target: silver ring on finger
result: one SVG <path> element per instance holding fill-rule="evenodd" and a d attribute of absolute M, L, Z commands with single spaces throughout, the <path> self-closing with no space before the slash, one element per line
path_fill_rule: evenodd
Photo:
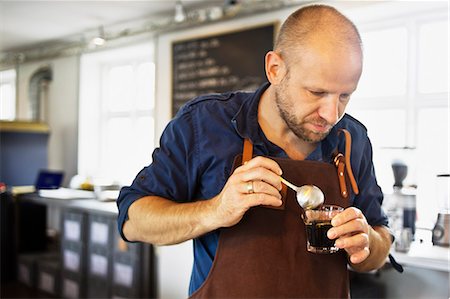
<path fill-rule="evenodd" d="M 247 181 L 247 193 L 249 194 L 253 194 L 254 192 L 254 190 L 253 181 L 249 181 L 248 183 Z"/>

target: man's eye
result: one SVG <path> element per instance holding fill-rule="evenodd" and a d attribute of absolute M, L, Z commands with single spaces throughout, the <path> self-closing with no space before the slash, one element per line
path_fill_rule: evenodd
<path fill-rule="evenodd" d="M 350 95 L 348 94 L 343 94 L 340 96 L 340 100 L 343 101 L 348 101 L 350 99 Z"/>
<path fill-rule="evenodd" d="M 318 97 L 323 96 L 325 93 L 326 92 L 316 91 L 310 91 L 311 94 Z"/>

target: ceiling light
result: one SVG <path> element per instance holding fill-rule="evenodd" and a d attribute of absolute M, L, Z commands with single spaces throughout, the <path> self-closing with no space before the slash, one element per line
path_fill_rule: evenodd
<path fill-rule="evenodd" d="M 90 40 L 89 47 L 91 48 L 95 48 L 100 47 L 105 45 L 106 41 L 103 26 L 100 26 L 99 29 L 99 34 Z"/>
<path fill-rule="evenodd" d="M 96 37 L 92 39 L 92 43 L 96 46 L 103 46 L 105 44 L 106 40 L 104 38 L 100 37 Z"/>
<path fill-rule="evenodd" d="M 185 21 L 186 19 L 186 15 L 184 11 L 184 8 L 181 1 L 179 0 L 178 0 L 175 5 L 175 13 L 174 18 L 175 22 L 179 23 Z"/>

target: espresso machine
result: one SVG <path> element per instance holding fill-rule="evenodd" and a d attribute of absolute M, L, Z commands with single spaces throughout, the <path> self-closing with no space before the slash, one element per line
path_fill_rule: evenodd
<path fill-rule="evenodd" d="M 449 190 L 450 174 L 441 174 L 437 176 L 437 198 L 439 210 L 437 217 L 437 220 L 432 232 L 432 241 L 433 245 L 443 246 L 450 247 L 450 209 Z"/>

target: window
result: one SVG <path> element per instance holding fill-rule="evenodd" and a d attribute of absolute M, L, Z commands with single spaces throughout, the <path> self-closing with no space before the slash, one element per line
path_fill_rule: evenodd
<path fill-rule="evenodd" d="M 354 97 L 373 98 L 389 96 L 404 96 L 406 93 L 406 86 L 407 58 L 404 54 L 407 48 L 407 29 L 404 27 L 395 27 L 393 28 L 370 31 L 362 34 L 364 49 L 364 71 L 360 81 L 358 89 L 355 93 Z M 378 62 L 380 57 L 384 59 L 383 63 Z"/>
<path fill-rule="evenodd" d="M 420 93 L 431 93 L 448 92 L 448 21 L 431 22 L 423 23 L 419 27 L 418 77 L 418 85 Z"/>
<path fill-rule="evenodd" d="M 155 124 L 154 106 L 155 66 L 153 60 L 153 50 L 152 45 L 146 44 L 137 46 L 84 55 L 81 59 L 81 68 L 79 132 L 79 171 L 81 175 L 104 179 L 113 180 L 121 184 L 130 184 L 137 172 L 145 165 L 151 163 L 151 155 L 155 142 L 154 130 Z"/>
<path fill-rule="evenodd" d="M 0 104 L 1 102 L 0 109 L 0 120 L 14 120 L 16 117 L 16 72 L 13 68 L 8 70 L 0 71 Z"/>
<path fill-rule="evenodd" d="M 436 219 L 438 208 L 436 197 L 436 174 L 449 173 L 449 154 L 448 56 L 448 16 L 446 4 L 444 9 L 430 9 L 427 3 L 423 2 L 424 7 L 417 9 L 418 2 L 414 10 L 409 10 L 408 5 L 397 4 L 399 8 L 398 12 L 390 11 L 392 19 L 387 20 L 383 12 L 377 20 L 373 15 L 374 10 L 370 6 L 363 14 L 372 15 L 370 23 L 357 24 L 361 31 L 364 47 L 364 68 L 358 89 L 348 107 L 347 112 L 360 120 L 366 126 L 373 145 L 375 168 L 379 184 L 385 193 L 392 193 L 394 180 L 391 165 L 392 161 L 399 159 L 408 164 L 408 175 L 404 183 L 408 185 L 417 185 L 417 202 L 418 226 L 432 227 Z"/>

